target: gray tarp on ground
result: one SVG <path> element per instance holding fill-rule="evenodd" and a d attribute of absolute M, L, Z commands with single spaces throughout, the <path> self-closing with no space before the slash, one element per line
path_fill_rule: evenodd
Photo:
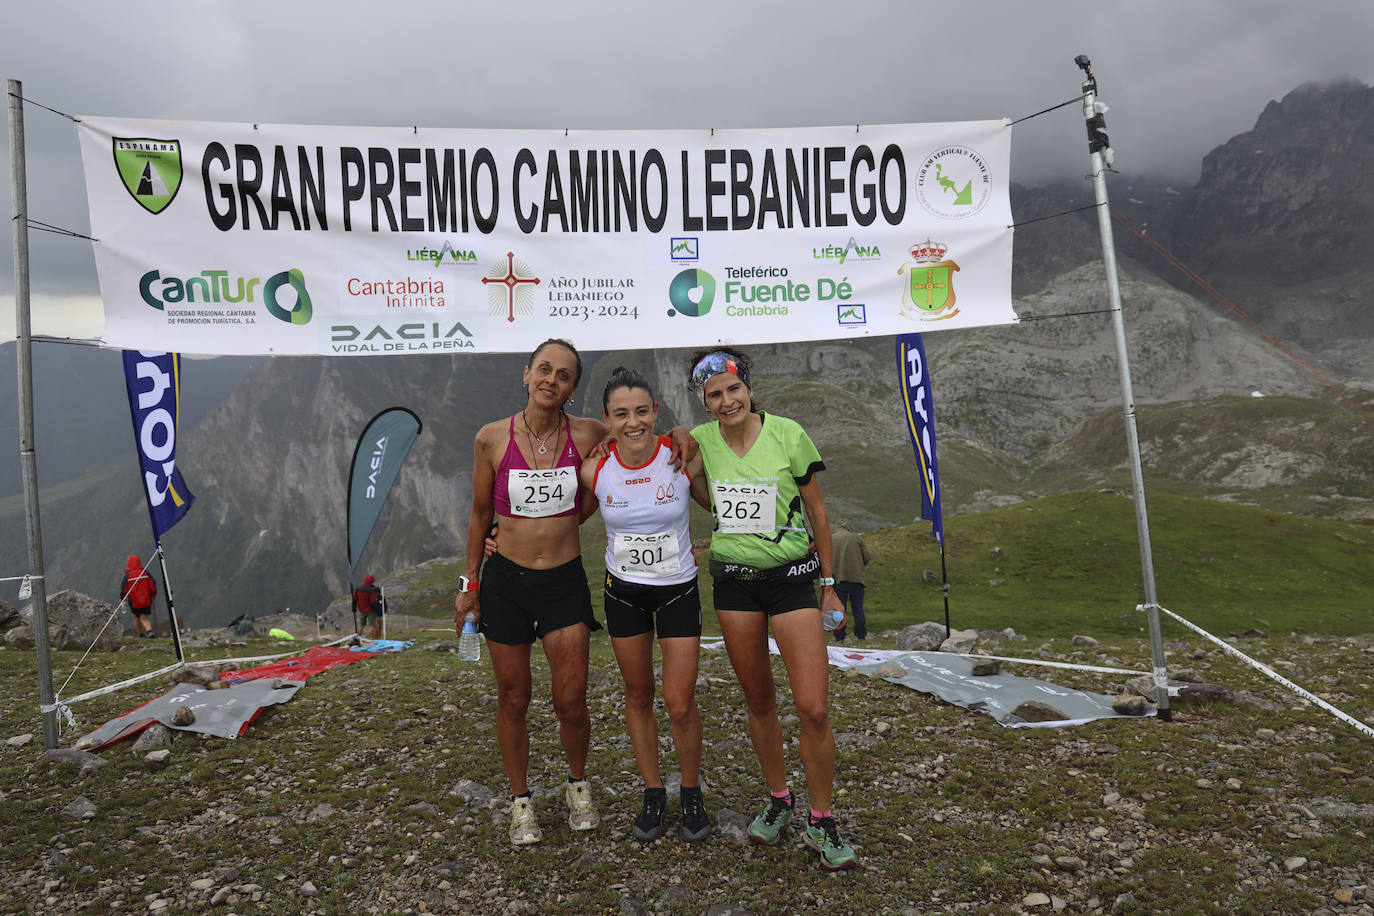
<path fill-rule="evenodd" d="M 907 670 L 906 676 L 883 679 L 934 695 L 954 705 L 988 713 L 1001 724 L 1012 727 L 1064 726 L 1102 718 L 1123 717 L 1113 710 L 1110 696 L 1062 687 L 1037 679 L 1005 674 L 973 677 L 971 672 L 975 659 L 949 653 L 913 651 L 890 655 L 880 663 L 852 665 L 870 677 L 883 664 L 896 664 Z M 1026 722 L 1011 712 L 1025 701 L 1040 701 L 1061 710 L 1068 719 L 1045 722 Z"/>
<path fill-rule="evenodd" d="M 135 734 L 155 722 L 160 722 L 170 728 L 230 738 L 238 737 L 247 723 L 263 708 L 285 702 L 292 698 L 304 682 L 264 679 L 245 682 L 221 689 L 211 690 L 192 684 L 178 684 L 172 691 L 106 723 L 77 742 L 76 747 L 88 750 L 98 749 Z M 185 726 L 173 725 L 172 718 L 179 706 L 188 706 L 195 713 L 195 722 Z"/>

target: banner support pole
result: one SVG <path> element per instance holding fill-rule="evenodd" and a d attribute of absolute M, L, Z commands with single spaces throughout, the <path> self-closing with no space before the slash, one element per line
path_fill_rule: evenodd
<path fill-rule="evenodd" d="M 156 545 L 164 586 L 164 596 L 167 606 L 175 654 L 178 663 L 185 664 L 185 659 L 179 631 L 179 623 L 175 610 L 172 587 L 168 577 L 165 559 L 165 552 L 160 542 Z"/>
<path fill-rule="evenodd" d="M 949 639 L 951 634 L 950 621 L 949 594 L 949 584 L 947 576 L 946 563 L 946 552 L 942 536 L 940 542 L 942 589 L 944 604 L 945 628 L 945 638 Z"/>
<path fill-rule="evenodd" d="M 1167 684 L 1167 666 L 1163 648 L 1150 535 L 1136 420 L 1135 405 L 1124 326 L 1120 288 L 1105 175 L 1110 163 L 1108 157 L 1110 153 L 1103 115 L 1097 109 L 1097 83 L 1091 72 L 1089 58 L 1080 54 L 1074 61 L 1087 76 L 1082 84 L 1084 117 L 1087 124 L 1092 175 L 1117 359 L 1141 561 L 1144 593 L 1152 655 L 1158 717 L 1165 721 L 1172 721 Z"/>
<path fill-rule="evenodd" d="M 28 555 L 32 592 L 31 606 L 35 640 L 40 708 L 49 711 L 41 713 L 45 750 L 57 748 L 58 732 L 52 678 L 45 579 L 36 466 L 33 395 L 32 384 L 32 345 L 26 177 L 22 81 L 8 78 L 7 84 L 10 145 L 13 246 L 18 381 L 20 400 L 20 456 L 25 498 Z"/>

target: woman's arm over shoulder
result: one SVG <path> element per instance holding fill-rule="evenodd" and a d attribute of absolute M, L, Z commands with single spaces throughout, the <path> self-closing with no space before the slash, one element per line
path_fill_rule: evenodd
<path fill-rule="evenodd" d="M 599 420 L 583 417 L 571 417 L 572 436 L 579 453 L 586 456 L 606 437 L 609 431 L 607 426 Z"/>

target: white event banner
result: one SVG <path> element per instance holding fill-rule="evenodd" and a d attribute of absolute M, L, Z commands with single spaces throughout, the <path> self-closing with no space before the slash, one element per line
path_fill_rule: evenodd
<path fill-rule="evenodd" d="M 587 349 L 601 350 L 839 339 L 1015 322 L 1011 301 L 1010 125 L 1006 120 L 829 128 L 636 131 L 493 130 L 272 125 L 83 117 L 78 126 L 106 324 L 100 341 L 110 347 L 210 354 L 352 355 L 451 352 L 527 352 L 547 337 L 564 337 Z"/>

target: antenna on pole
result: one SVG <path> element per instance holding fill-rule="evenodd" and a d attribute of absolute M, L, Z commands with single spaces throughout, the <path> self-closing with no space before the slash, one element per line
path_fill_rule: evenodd
<path fill-rule="evenodd" d="M 1105 114 L 1108 108 L 1097 99 L 1097 82 L 1091 71 L 1091 60 L 1081 53 L 1073 61 L 1086 74 L 1083 84 L 1083 110 L 1086 124 L 1100 234 L 1109 295 L 1118 366 L 1142 568 L 1145 603 L 1139 607 L 1147 613 L 1152 651 L 1153 673 L 1159 717 L 1165 721 L 1171 721 L 1166 666 L 1159 620 L 1159 612 L 1136 421 L 1135 407 L 1125 335 L 1119 281 L 1105 177 L 1114 157 L 1106 131 Z"/>

